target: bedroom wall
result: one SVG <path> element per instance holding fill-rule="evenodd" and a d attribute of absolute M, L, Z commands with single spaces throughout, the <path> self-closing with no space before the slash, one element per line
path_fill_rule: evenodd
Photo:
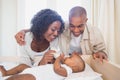
<path fill-rule="evenodd" d="M 120 63 L 120 9 L 119 11 L 120 7 L 120 0 L 115 0 L 115 36 L 116 40 L 115 38 L 116 42 L 116 48 L 117 46 L 116 51 L 118 53 L 114 53 L 116 54 L 116 61 L 119 65 Z"/>
<path fill-rule="evenodd" d="M 0 1 L 0 40 L 1 38 L 1 0 Z M 0 46 L 0 50 L 1 50 L 1 46 Z M 1 41 L 0 44 L 1 45 Z M 0 52 L 1 54 L 1 51 Z"/>
<path fill-rule="evenodd" d="M 1 29 L 0 34 L 0 56 L 10 56 L 15 55 L 16 51 L 15 50 L 16 46 L 15 42 L 16 44 L 14 37 L 14 35 L 16 31 L 16 20 L 17 16 L 16 18 L 17 11 L 16 13 L 17 9 L 17 5 L 16 7 L 17 3 L 16 5 L 17 0 L 0 0 L 0 31 Z"/>

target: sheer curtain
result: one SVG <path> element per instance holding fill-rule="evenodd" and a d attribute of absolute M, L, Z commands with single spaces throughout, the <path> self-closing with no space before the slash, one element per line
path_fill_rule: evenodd
<path fill-rule="evenodd" d="M 30 21 L 31 19 L 34 15 L 35 14 L 42 9 L 48 8 L 52 9 L 56 11 L 61 15 L 64 20 L 64 21 L 68 21 L 68 14 L 70 9 L 75 6 L 81 6 L 85 7 L 88 12 L 89 22 L 91 18 L 90 14 L 91 15 L 90 9 L 91 5 L 90 7 L 91 3 L 90 5 L 91 0 L 83 0 L 85 1 L 81 0 L 70 0 L 72 1 L 64 0 L 42 0 L 44 1 L 40 0 L 24 0 L 25 4 L 25 26 L 26 28 L 30 27 Z"/>
<path fill-rule="evenodd" d="M 16 45 L 16 40 L 15 42 L 14 36 L 19 30 L 23 29 L 28 28 L 30 27 L 30 23 L 31 19 L 34 15 L 35 14 L 42 9 L 49 8 L 55 10 L 63 17 L 63 18 L 65 22 L 68 18 L 68 15 L 69 9 L 75 6 L 80 6 L 78 5 L 85 7 L 88 11 L 88 16 L 90 19 L 90 0 L 73 0 L 69 1 L 63 0 L 9 0 L 11 1 L 7 0 L 0 0 L 0 40 L 1 38 L 0 43 L 0 56 L 9 56 L 13 55 L 14 56 L 18 55 L 18 49 Z"/>
<path fill-rule="evenodd" d="M 17 4 L 16 6 L 17 1 L 15 0 L 0 0 L 0 56 L 7 56 L 5 55 L 13 56 L 13 55 L 15 56 L 17 51 L 16 50 L 16 46 L 15 42 L 16 44 L 14 37 L 14 35 L 16 31 L 17 17 L 16 19 L 17 14 L 16 10 L 17 8 Z"/>
<path fill-rule="evenodd" d="M 118 46 L 120 38 L 119 40 L 118 37 L 119 39 L 118 30 L 118 24 L 117 26 L 118 21 L 115 19 L 120 15 L 116 14 L 116 12 L 120 7 L 116 7 L 119 5 L 115 5 L 115 0 L 91 0 L 91 4 L 92 8 L 91 7 L 92 15 L 92 24 L 94 24 L 94 25 L 99 27 L 104 37 L 108 51 L 108 55 L 110 60 L 116 63 L 119 63 L 120 64 L 118 57 L 119 56 L 120 58 L 120 51 Z"/>
<path fill-rule="evenodd" d="M 0 44 L 0 55 L 8 55 L 6 56 L 13 55 L 17 55 L 16 40 L 15 42 L 14 36 L 16 32 L 22 29 L 31 27 L 30 26 L 30 21 L 34 14 L 40 10 L 46 8 L 50 8 L 55 10 L 63 16 L 64 21 L 68 20 L 68 13 L 71 8 L 75 6 L 82 6 L 86 8 L 88 15 L 89 22 L 96 26 L 98 26 L 102 32 L 103 33 L 109 54 L 110 59 L 115 62 L 120 64 L 120 58 L 119 60 L 120 55 L 120 51 L 119 47 L 120 43 L 120 26 L 119 28 L 120 24 L 120 10 L 119 12 L 120 4 L 119 6 L 120 1 L 118 0 L 73 0 L 69 1 L 65 0 L 9 0 L 0 0 L 0 39 L 1 37 Z"/>

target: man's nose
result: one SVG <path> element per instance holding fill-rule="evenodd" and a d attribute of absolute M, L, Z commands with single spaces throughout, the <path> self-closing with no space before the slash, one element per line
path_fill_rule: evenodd
<path fill-rule="evenodd" d="M 74 32 L 79 32 L 79 30 L 76 26 L 74 29 Z"/>

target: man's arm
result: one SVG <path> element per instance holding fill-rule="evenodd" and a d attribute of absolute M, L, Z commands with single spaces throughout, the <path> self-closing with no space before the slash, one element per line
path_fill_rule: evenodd
<path fill-rule="evenodd" d="M 101 62 L 102 60 L 103 62 L 103 59 L 107 60 L 108 56 L 107 58 L 107 52 L 104 40 L 102 35 L 99 29 L 98 28 L 94 28 L 95 30 L 94 29 L 95 39 L 95 43 L 93 53 L 94 51 L 93 57 L 95 58 L 99 58 Z"/>
<path fill-rule="evenodd" d="M 62 76 L 67 77 L 67 72 L 65 68 L 61 66 L 61 57 L 58 57 L 55 61 L 54 65 L 54 69 L 55 73 L 56 73 Z"/>
<path fill-rule="evenodd" d="M 25 45 L 25 39 L 24 41 L 25 37 L 25 34 L 31 30 L 29 29 L 24 29 L 20 31 L 15 35 L 15 38 L 18 44 L 21 45 Z"/>

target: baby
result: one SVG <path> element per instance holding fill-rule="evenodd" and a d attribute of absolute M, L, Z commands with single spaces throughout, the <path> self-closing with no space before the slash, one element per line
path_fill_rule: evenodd
<path fill-rule="evenodd" d="M 25 69 L 21 74 L 15 75 L 12 76 L 7 79 L 8 80 L 29 80 L 27 79 L 32 80 L 62 80 L 70 74 L 73 73 L 75 73 L 83 71 L 85 67 L 85 64 L 81 57 L 80 57 L 78 53 L 75 52 L 74 51 L 70 57 L 64 57 L 64 54 L 62 54 L 58 57 L 56 59 L 54 63 L 55 64 L 50 64 L 39 66 L 34 67 Z"/>

